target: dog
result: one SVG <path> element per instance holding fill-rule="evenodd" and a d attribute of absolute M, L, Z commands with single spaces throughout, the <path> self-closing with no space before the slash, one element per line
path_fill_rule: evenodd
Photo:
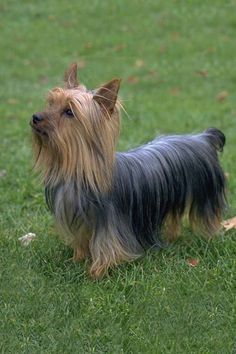
<path fill-rule="evenodd" d="M 174 241 L 180 232 L 181 219 L 186 214 L 191 226 L 210 236 L 216 233 L 220 228 L 222 213 L 226 205 L 225 188 L 226 184 L 225 177 L 218 158 L 218 151 L 222 151 L 225 143 L 225 135 L 217 128 L 210 128 L 200 134 L 161 136 L 144 145 L 125 152 L 115 152 L 120 129 L 120 113 L 122 106 L 118 98 L 120 79 L 114 79 L 95 90 L 89 90 L 77 80 L 77 64 L 71 64 L 64 77 L 65 84 L 63 88 L 54 88 L 49 92 L 46 110 L 33 114 L 30 124 L 32 128 L 36 170 L 41 171 L 45 187 L 46 202 L 54 216 L 63 239 L 73 250 L 73 260 L 78 261 L 91 257 L 90 275 L 97 279 L 107 273 L 109 269 L 125 261 L 131 261 L 139 257 L 149 248 L 162 247 L 164 241 Z"/>

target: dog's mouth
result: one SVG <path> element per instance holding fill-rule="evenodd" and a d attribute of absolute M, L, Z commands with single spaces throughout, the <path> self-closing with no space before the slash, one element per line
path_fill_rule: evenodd
<path fill-rule="evenodd" d="M 31 123 L 29 123 L 34 132 L 38 135 L 48 137 L 48 135 L 46 131 L 36 126 L 32 123 L 32 121 L 29 122 Z"/>

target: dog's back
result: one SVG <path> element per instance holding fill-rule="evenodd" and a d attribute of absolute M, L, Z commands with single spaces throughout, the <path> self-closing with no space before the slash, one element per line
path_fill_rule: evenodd
<path fill-rule="evenodd" d="M 165 222 L 169 219 L 175 225 L 171 227 L 172 234 L 168 238 L 173 238 L 181 218 L 186 211 L 189 215 L 190 223 L 197 226 L 208 235 L 214 233 L 219 227 L 222 210 L 225 206 L 225 177 L 217 156 L 217 150 L 222 151 L 225 141 L 224 133 L 212 127 L 201 134 L 195 135 L 163 136 L 146 145 L 130 151 L 116 154 L 116 163 L 114 177 L 114 188 L 110 195 L 113 213 L 119 214 L 120 219 L 125 218 L 129 233 L 133 233 L 142 245 L 152 245 L 158 243 L 157 232 L 161 230 Z"/>

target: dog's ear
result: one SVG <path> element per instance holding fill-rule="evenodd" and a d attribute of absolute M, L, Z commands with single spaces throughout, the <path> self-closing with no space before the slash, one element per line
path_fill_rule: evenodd
<path fill-rule="evenodd" d="M 66 71 L 64 75 L 64 79 L 65 85 L 66 88 L 71 89 L 79 86 L 79 81 L 77 77 L 77 63 L 72 63 Z"/>
<path fill-rule="evenodd" d="M 115 106 L 119 89 L 120 85 L 121 79 L 113 79 L 113 80 L 105 84 L 97 90 L 93 97 L 94 100 L 104 109 L 110 114 L 112 114 Z"/>

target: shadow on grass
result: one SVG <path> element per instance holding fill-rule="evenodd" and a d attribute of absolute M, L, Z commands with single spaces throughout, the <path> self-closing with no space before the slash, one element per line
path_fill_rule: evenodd
<path fill-rule="evenodd" d="M 183 235 L 174 243 L 169 245 L 163 249 L 153 249 L 149 250 L 140 258 L 130 263 L 126 262 L 110 270 L 109 275 L 101 280 L 96 280 L 96 282 L 116 282 L 121 281 L 122 284 L 128 278 L 130 282 L 139 280 L 140 282 L 144 278 L 157 275 L 160 276 L 168 270 L 176 272 L 180 271 L 187 271 L 191 266 L 188 259 L 196 259 L 198 262 L 198 267 L 204 267 L 208 269 L 215 266 L 222 258 L 226 262 L 229 257 L 229 246 L 225 249 L 225 236 L 221 234 L 212 239 L 207 239 L 201 236 L 193 235 L 190 230 L 185 229 Z M 35 242 L 30 251 L 31 255 L 26 255 L 23 257 L 28 257 L 27 263 L 30 268 L 48 278 L 63 282 L 75 283 L 87 281 L 93 281 L 89 278 L 88 269 L 90 265 L 90 259 L 80 262 L 74 263 L 72 259 L 72 250 L 57 239 L 55 236 L 43 243 L 39 239 Z M 23 251 L 28 253 L 28 249 Z"/>

